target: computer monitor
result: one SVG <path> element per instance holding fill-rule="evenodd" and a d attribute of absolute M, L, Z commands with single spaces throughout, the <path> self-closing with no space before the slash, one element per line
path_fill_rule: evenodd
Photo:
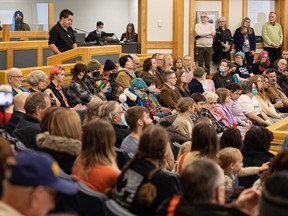
<path fill-rule="evenodd" d="M 84 43 L 85 41 L 86 34 L 84 33 L 74 33 L 75 37 L 76 43 Z"/>
<path fill-rule="evenodd" d="M 118 43 L 120 42 L 116 35 L 113 33 L 105 33 L 103 37 L 101 39 L 107 43 Z"/>

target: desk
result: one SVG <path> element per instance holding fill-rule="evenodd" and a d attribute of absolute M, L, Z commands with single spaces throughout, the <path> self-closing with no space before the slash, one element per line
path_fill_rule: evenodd
<path fill-rule="evenodd" d="M 141 48 L 140 43 L 135 42 L 129 43 L 122 43 L 118 42 L 120 43 L 109 43 L 106 45 L 121 45 L 122 47 L 122 53 L 139 53 L 137 54 L 141 53 Z M 77 43 L 78 48 L 79 47 L 88 46 L 101 46 L 99 45 L 95 45 L 95 43 Z M 105 46 L 104 44 L 103 46 Z"/>

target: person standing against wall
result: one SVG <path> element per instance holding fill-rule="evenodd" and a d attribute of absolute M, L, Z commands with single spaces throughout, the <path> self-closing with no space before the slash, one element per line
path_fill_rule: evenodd
<path fill-rule="evenodd" d="M 210 67 L 212 55 L 213 35 L 214 37 L 216 33 L 214 27 L 212 24 L 208 23 L 208 16 L 206 12 L 202 12 L 200 16 L 201 22 L 195 25 L 196 39 L 196 44 L 198 55 L 198 65 L 199 67 L 203 67 L 205 61 L 205 67 L 207 71 L 207 75 L 211 74 L 210 73 Z"/>
<path fill-rule="evenodd" d="M 48 43 L 50 48 L 54 54 L 58 54 L 72 49 L 77 47 L 74 32 L 71 26 L 72 26 L 73 18 L 73 14 L 70 10 L 66 9 L 65 9 L 61 11 L 60 16 L 60 20 L 53 27 L 49 32 L 49 41 Z"/>
<path fill-rule="evenodd" d="M 276 16 L 275 12 L 270 12 L 269 15 L 269 21 L 264 24 L 262 28 L 262 36 L 264 44 L 264 50 L 266 50 L 268 52 L 271 62 L 273 62 L 280 57 L 280 52 L 281 46 L 283 42 L 283 33 L 282 28 L 280 24 L 276 22 Z"/>
<path fill-rule="evenodd" d="M 233 42 L 235 43 L 236 47 L 236 52 L 242 51 L 245 54 L 244 59 L 246 59 L 246 61 L 249 67 L 252 67 L 252 65 L 254 61 L 254 55 L 256 48 L 256 39 L 255 34 L 253 29 L 250 25 L 251 21 L 250 18 L 246 17 L 245 17 L 242 22 L 242 23 L 241 27 L 237 28 L 233 36 Z"/>

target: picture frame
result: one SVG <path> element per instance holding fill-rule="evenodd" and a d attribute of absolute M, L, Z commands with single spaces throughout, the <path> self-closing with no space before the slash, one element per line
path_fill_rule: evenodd
<path fill-rule="evenodd" d="M 218 11 L 196 11 L 196 24 L 200 23 L 200 17 L 201 13 L 206 12 L 209 19 L 208 18 L 208 22 L 215 25 L 215 30 L 218 26 Z"/>

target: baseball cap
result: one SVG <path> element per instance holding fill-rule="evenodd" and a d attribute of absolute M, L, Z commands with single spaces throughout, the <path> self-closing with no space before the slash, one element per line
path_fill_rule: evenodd
<path fill-rule="evenodd" d="M 8 181 L 12 184 L 20 186 L 46 186 L 53 189 L 58 192 L 65 194 L 77 194 L 77 189 L 75 184 L 59 177 L 59 173 L 60 169 L 57 162 L 49 155 L 47 153 L 32 151 L 23 152 L 7 158 L 6 162 L 6 166 L 8 170 L 6 177 Z"/>

